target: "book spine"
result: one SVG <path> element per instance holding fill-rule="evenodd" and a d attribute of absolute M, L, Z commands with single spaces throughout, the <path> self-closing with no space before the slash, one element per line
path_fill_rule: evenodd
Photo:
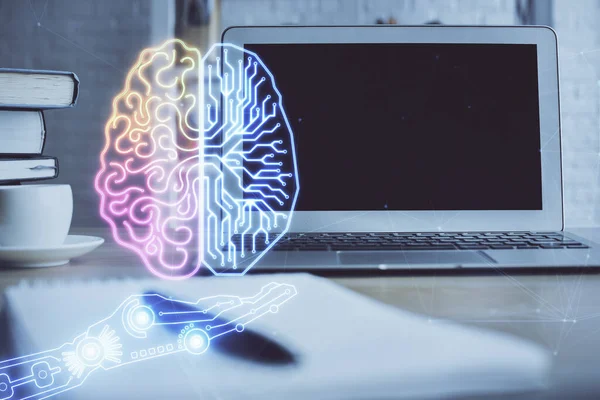
<path fill-rule="evenodd" d="M 43 152 L 45 147 L 46 139 L 46 131 L 47 133 L 46 122 L 44 112 L 40 109 L 39 113 L 41 120 L 41 129 L 42 127 L 41 136 L 41 144 L 39 152 L 40 156 Z"/>
<path fill-rule="evenodd" d="M 70 72 L 71 76 L 74 82 L 74 89 L 73 98 L 70 107 L 74 107 L 76 104 L 79 97 L 79 91 L 80 81 L 77 75 L 73 72 Z"/>
<path fill-rule="evenodd" d="M 58 158 L 54 157 L 51 158 L 53 158 L 55 162 L 54 174 L 52 177 L 46 178 L 49 179 L 54 179 L 58 177 L 59 173 L 59 163 Z"/>

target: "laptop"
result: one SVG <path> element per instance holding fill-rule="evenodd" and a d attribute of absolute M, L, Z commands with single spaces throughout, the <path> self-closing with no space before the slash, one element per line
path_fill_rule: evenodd
<path fill-rule="evenodd" d="M 283 97 L 283 105 L 294 134 L 300 189 L 290 229 L 258 263 L 253 270 L 371 270 L 472 268 L 575 267 L 600 265 L 600 255 L 595 244 L 564 230 L 557 41 L 556 33 L 548 27 L 366 26 L 343 27 L 287 26 L 283 27 L 231 27 L 223 33 L 222 41 L 256 53 L 270 70 Z"/>

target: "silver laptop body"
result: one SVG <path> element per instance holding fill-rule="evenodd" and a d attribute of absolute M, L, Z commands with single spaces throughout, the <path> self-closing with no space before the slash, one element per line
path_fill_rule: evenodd
<path fill-rule="evenodd" d="M 575 267 L 600 265 L 600 255 L 595 244 L 564 231 L 560 129 L 557 39 L 554 31 L 546 27 L 363 26 L 359 27 L 231 27 L 224 32 L 222 42 L 235 44 L 257 54 L 269 68 L 283 97 L 283 105 L 295 137 L 300 187 L 300 192 L 288 231 L 271 251 L 257 254 L 261 258 L 253 270 L 318 270 Z"/>

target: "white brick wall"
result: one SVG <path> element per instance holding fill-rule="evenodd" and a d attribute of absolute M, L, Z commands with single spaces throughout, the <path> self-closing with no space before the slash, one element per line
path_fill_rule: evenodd
<path fill-rule="evenodd" d="M 600 210 L 598 206 L 598 194 L 600 182 L 599 170 L 600 154 L 599 127 L 599 110 L 600 86 L 599 88 L 600 54 L 598 47 L 600 28 L 598 21 L 600 14 L 600 3 L 595 0 L 554 0 L 554 26 L 559 36 L 559 52 L 562 117 L 563 159 L 566 222 L 568 226 L 596 225 L 600 224 Z"/>
<path fill-rule="evenodd" d="M 288 24 L 319 25 L 374 24 L 376 19 L 393 17 L 401 24 L 420 24 L 433 19 L 438 19 L 447 24 L 511 24 L 515 23 L 514 0 L 222 0 L 222 28 L 234 25 L 265 25 Z"/>

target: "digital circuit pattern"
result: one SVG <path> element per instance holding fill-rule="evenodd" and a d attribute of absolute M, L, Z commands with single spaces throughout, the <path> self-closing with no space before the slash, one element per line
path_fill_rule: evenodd
<path fill-rule="evenodd" d="M 245 274 L 276 242 L 280 233 L 288 230 L 298 193 L 299 185 L 292 132 L 282 105 L 282 98 L 272 75 L 257 55 L 231 44 L 217 44 L 202 58 L 198 50 L 175 38 L 158 47 L 144 50 L 128 74 L 123 91 L 114 98 L 111 116 L 105 128 L 106 145 L 100 159 L 101 166 L 94 183 L 100 196 L 100 214 L 110 225 L 116 242 L 138 254 L 150 271 L 161 278 L 184 279 L 194 274 L 203 266 L 215 274 Z M 233 235 L 242 235 L 241 240 L 232 240 Z"/>
<path fill-rule="evenodd" d="M 58 348 L 0 362 L 0 400 L 44 399 L 81 386 L 90 374 L 96 371 L 108 370 L 151 359 L 184 352 L 198 356 L 209 349 L 211 342 L 227 334 L 242 334 L 248 324 L 267 315 L 277 313 L 282 305 L 298 294 L 294 285 L 273 282 L 264 286 L 256 295 L 249 297 L 222 295 L 203 298 L 193 302 L 177 300 L 155 293 L 130 296 L 108 317 L 89 326 L 85 332 Z"/>

